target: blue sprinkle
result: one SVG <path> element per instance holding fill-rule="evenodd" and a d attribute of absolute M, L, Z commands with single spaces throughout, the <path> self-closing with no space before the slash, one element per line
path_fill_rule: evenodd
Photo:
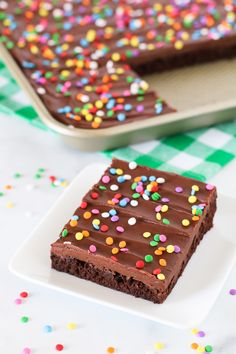
<path fill-rule="evenodd" d="M 48 333 L 52 332 L 52 326 L 50 325 L 46 325 L 43 327 L 43 331 L 46 333 Z"/>
<path fill-rule="evenodd" d="M 24 68 L 31 69 L 35 67 L 35 64 L 31 62 L 27 61 L 23 61 L 22 65 Z"/>
<path fill-rule="evenodd" d="M 156 177 L 154 176 L 150 176 L 149 179 L 149 181 L 155 181 L 156 179 Z"/>
<path fill-rule="evenodd" d="M 123 207 L 127 206 L 127 201 L 124 199 L 122 199 L 119 203 L 120 206 Z"/>
<path fill-rule="evenodd" d="M 93 224 L 93 226 L 95 230 L 99 230 L 100 229 L 99 225 L 97 225 Z"/>
<path fill-rule="evenodd" d="M 116 173 L 116 169 L 114 168 L 110 168 L 109 171 L 112 175 L 115 175 Z"/>
<path fill-rule="evenodd" d="M 112 109 L 115 105 L 115 100 L 114 99 L 110 99 L 106 105 L 107 110 L 108 109 Z"/>
<path fill-rule="evenodd" d="M 115 209 L 111 209 L 109 212 L 110 215 L 113 216 L 117 214 L 117 211 Z"/>
<path fill-rule="evenodd" d="M 129 111 L 132 110 L 132 105 L 130 104 L 125 104 L 124 107 L 125 111 Z"/>
<path fill-rule="evenodd" d="M 124 176 L 118 176 L 117 178 L 117 182 L 120 183 L 126 182 L 125 181 L 125 180 Z"/>
<path fill-rule="evenodd" d="M 74 214 L 71 218 L 71 220 L 78 220 L 79 218 L 79 216 L 75 215 Z"/>
<path fill-rule="evenodd" d="M 117 116 L 117 120 L 120 121 L 124 121 L 126 119 L 126 115 L 123 113 L 119 113 Z"/>
<path fill-rule="evenodd" d="M 146 182 L 148 180 L 147 176 L 141 176 L 141 180 L 142 182 Z"/>

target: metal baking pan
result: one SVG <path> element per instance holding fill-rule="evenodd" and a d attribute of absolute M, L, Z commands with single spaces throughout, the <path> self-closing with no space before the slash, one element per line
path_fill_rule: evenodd
<path fill-rule="evenodd" d="M 33 106 L 38 113 L 43 122 L 50 128 L 59 133 L 64 142 L 85 151 L 92 151 L 110 149 L 131 144 L 145 141 L 214 124 L 236 118 L 236 59 L 224 60 L 212 63 L 203 64 L 146 76 L 143 77 L 149 82 L 151 87 L 159 93 L 167 102 L 178 110 L 178 112 L 163 115 L 140 121 L 129 123 L 122 125 L 98 130 L 90 129 L 82 129 L 65 125 L 56 120 L 48 111 L 32 87 L 14 59 L 4 46 L 0 43 L 0 56 L 4 61 L 13 76 L 30 98 Z"/>

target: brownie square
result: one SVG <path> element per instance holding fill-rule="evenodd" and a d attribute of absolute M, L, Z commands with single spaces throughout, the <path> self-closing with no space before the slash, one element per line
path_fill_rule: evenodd
<path fill-rule="evenodd" d="M 158 303 L 162 303 L 170 293 L 203 236 L 213 226 L 213 219 L 216 209 L 216 202 L 217 192 L 214 186 L 175 174 L 140 166 L 133 162 L 128 163 L 114 158 L 111 164 L 104 173 L 98 183 L 93 186 L 84 197 L 81 203 L 61 232 L 58 240 L 51 245 L 51 254 L 52 268 L 92 281 L 98 284 Z"/>

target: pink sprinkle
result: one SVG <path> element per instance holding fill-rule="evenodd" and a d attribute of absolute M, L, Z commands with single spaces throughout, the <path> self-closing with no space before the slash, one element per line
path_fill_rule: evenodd
<path fill-rule="evenodd" d="M 210 191 L 214 189 L 214 186 L 210 184 L 207 184 L 206 186 L 206 190 Z"/>
<path fill-rule="evenodd" d="M 159 237 L 161 242 L 165 242 L 167 239 L 167 237 L 163 234 L 161 234 L 160 237 Z"/>
<path fill-rule="evenodd" d="M 117 232 L 121 232 L 120 233 L 124 232 L 124 228 L 121 226 L 117 226 L 116 228 Z"/>
<path fill-rule="evenodd" d="M 110 177 L 108 175 L 104 175 L 102 178 L 102 182 L 106 184 L 110 182 Z"/>
<path fill-rule="evenodd" d="M 229 294 L 232 295 L 236 295 L 236 289 L 230 289 Z"/>
<path fill-rule="evenodd" d="M 143 187 L 141 185 L 136 187 L 136 192 L 139 193 L 143 191 Z"/>
<path fill-rule="evenodd" d="M 31 349 L 26 347 L 22 350 L 22 354 L 31 354 Z"/>
<path fill-rule="evenodd" d="M 92 214 L 99 214 L 99 210 L 97 209 L 93 209 L 91 210 Z"/>
<path fill-rule="evenodd" d="M 121 248 L 120 251 L 123 252 L 128 252 L 130 250 L 127 248 Z"/>
<path fill-rule="evenodd" d="M 158 212 L 160 212 L 161 211 L 162 205 L 159 205 L 155 207 L 155 211 Z"/>
<path fill-rule="evenodd" d="M 16 305 L 21 305 L 22 304 L 22 300 L 20 298 L 16 298 L 18 299 L 14 299 L 16 300 L 14 301 Z"/>
<path fill-rule="evenodd" d="M 95 245 L 90 245 L 89 250 L 91 253 L 95 253 L 96 251 L 97 250 Z"/>

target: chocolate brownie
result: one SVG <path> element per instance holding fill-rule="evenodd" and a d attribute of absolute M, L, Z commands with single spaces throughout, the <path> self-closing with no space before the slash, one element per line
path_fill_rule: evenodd
<path fill-rule="evenodd" d="M 236 55 L 236 5 L 234 0 L 157 0 L 125 0 L 121 1 L 115 0 L 58 0 L 52 1 L 32 0 L 0 1 L 0 40 L 10 52 L 53 117 L 63 123 L 81 128 L 105 128 L 154 117 L 175 111 L 172 107 L 156 94 L 140 76 L 140 74 L 192 64 L 204 61 L 230 57 Z"/>
<path fill-rule="evenodd" d="M 211 185 L 175 174 L 140 166 L 135 163 L 113 159 L 111 166 L 105 171 L 98 183 L 93 186 L 84 197 L 79 207 L 62 230 L 58 240 L 51 245 L 51 252 L 52 268 L 92 281 L 98 284 L 158 303 L 162 303 L 170 293 L 203 236 L 213 226 L 213 219 L 216 209 L 216 188 Z"/>

